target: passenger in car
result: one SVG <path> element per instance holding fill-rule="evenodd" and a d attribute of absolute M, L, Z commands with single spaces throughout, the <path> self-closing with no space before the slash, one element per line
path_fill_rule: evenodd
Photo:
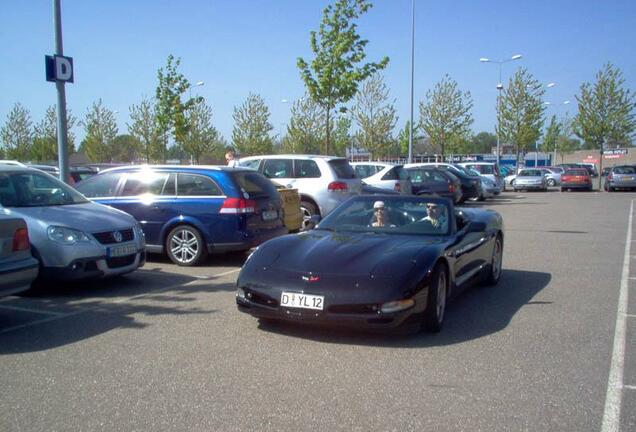
<path fill-rule="evenodd" d="M 370 226 L 375 227 L 395 227 L 395 225 L 391 224 L 389 218 L 388 212 L 383 201 L 376 201 L 374 204 L 374 216 Z"/>
<path fill-rule="evenodd" d="M 446 232 L 448 228 L 448 223 L 445 206 L 440 205 L 434 202 L 429 202 L 426 207 L 427 209 L 427 216 L 422 219 L 424 221 L 430 223 L 433 228 L 437 231 L 442 232 Z"/>

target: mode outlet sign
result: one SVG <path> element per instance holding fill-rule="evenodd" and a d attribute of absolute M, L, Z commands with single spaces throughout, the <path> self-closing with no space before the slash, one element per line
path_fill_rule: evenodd
<path fill-rule="evenodd" d="M 55 55 L 53 56 L 45 56 L 46 72 L 46 80 L 52 82 L 60 81 L 74 83 L 73 63 L 73 59 L 69 57 Z"/>

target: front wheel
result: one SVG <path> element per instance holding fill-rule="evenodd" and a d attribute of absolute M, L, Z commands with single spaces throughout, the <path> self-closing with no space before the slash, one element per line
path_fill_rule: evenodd
<path fill-rule="evenodd" d="M 176 264 L 180 266 L 194 266 L 201 262 L 205 257 L 207 253 L 205 243 L 201 234 L 196 228 L 188 225 L 180 225 L 171 230 L 166 239 L 166 250 L 169 258 Z"/>
<path fill-rule="evenodd" d="M 491 258 L 490 268 L 488 273 L 484 281 L 484 285 L 491 286 L 496 285 L 499 281 L 501 277 L 502 269 L 503 247 L 503 243 L 501 238 L 498 234 L 495 241 Z"/>
<path fill-rule="evenodd" d="M 311 219 L 311 216 L 318 214 L 318 212 L 315 205 L 309 202 L 305 201 L 301 201 L 300 208 L 302 215 L 301 231 L 307 229 L 308 224 Z"/>
<path fill-rule="evenodd" d="M 555 179 L 550 178 L 549 180 L 548 178 L 547 185 L 551 187 L 552 187 L 556 185 L 556 183 Z"/>
<path fill-rule="evenodd" d="M 424 313 L 423 330 L 431 332 L 438 332 L 442 329 L 445 313 L 449 281 L 447 271 L 445 265 L 437 264 L 433 272 L 431 282 L 428 293 L 426 309 Z"/>

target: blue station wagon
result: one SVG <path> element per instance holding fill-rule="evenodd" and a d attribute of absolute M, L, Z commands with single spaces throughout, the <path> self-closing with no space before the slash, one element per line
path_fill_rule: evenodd
<path fill-rule="evenodd" d="M 283 222 L 282 202 L 274 184 L 260 173 L 247 169 L 218 166 L 127 166 L 107 170 L 78 184 L 76 188 L 89 199 L 125 211 L 137 219 L 141 225 L 145 235 L 148 253 L 166 253 L 172 261 L 179 265 L 189 266 L 198 264 L 210 253 L 248 250 L 271 238 L 288 233 Z"/>

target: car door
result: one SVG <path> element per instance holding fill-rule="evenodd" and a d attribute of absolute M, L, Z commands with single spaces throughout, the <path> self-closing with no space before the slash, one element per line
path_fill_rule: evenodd
<path fill-rule="evenodd" d="M 132 215 L 141 225 L 146 238 L 146 242 L 150 245 L 162 245 L 162 240 L 160 234 L 164 223 L 174 217 L 177 212 L 175 208 L 175 194 L 174 175 L 167 171 L 141 170 L 127 173 L 120 190 L 118 198 L 113 206 Z"/>
<path fill-rule="evenodd" d="M 471 225 L 473 222 L 468 214 L 457 210 L 455 215 L 457 226 L 456 242 L 452 248 L 451 253 L 455 259 L 455 281 L 458 286 L 463 285 L 479 272 L 488 261 L 488 248 L 485 247 L 489 239 L 485 232 L 485 224 L 480 226 L 483 230 L 475 230 L 477 223 Z"/>

